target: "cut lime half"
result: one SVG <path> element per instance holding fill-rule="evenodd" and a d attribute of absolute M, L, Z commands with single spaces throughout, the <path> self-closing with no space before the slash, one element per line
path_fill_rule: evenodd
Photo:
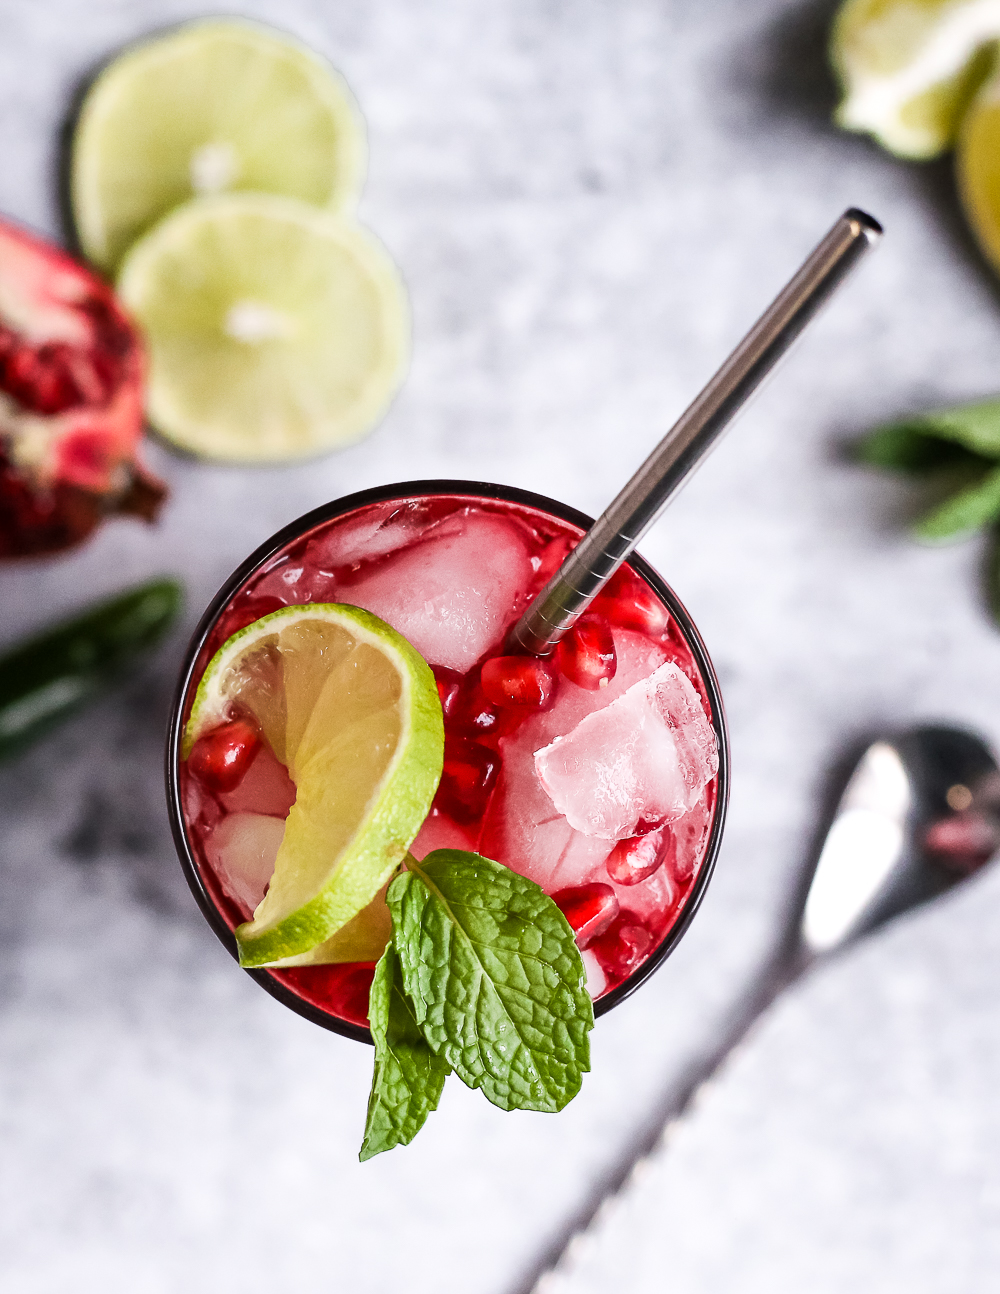
<path fill-rule="evenodd" d="M 131 244 L 166 213 L 194 196 L 237 190 L 279 193 L 342 212 L 354 210 L 364 178 L 366 151 L 363 121 L 344 80 L 308 48 L 263 26 L 240 20 L 213 19 L 193 22 L 127 51 L 100 73 L 83 102 L 74 137 L 71 179 L 72 203 L 81 245 L 88 258 L 105 270 L 114 270 Z"/>
<path fill-rule="evenodd" d="M 409 356 L 409 313 L 405 290 L 395 265 L 380 242 L 360 225 L 289 198 L 243 193 L 195 200 L 178 209 L 138 242 L 123 262 L 117 291 L 145 332 L 151 362 L 146 409 L 154 428 L 177 445 L 200 456 L 239 462 L 278 461 L 319 454 L 361 438 L 383 415 L 403 379 Z"/>
<path fill-rule="evenodd" d="M 318 604 L 285 608 L 262 618 L 230 638 L 211 661 L 199 685 L 184 737 L 185 758 L 199 737 L 236 715 L 251 716 L 296 786 L 296 800 L 289 813 L 269 889 L 250 920 L 236 929 L 241 965 L 253 966 L 364 959 L 373 938 L 386 938 L 381 912 L 363 914 L 401 861 L 428 812 L 443 768 L 443 724 L 437 688 L 429 666 L 399 634 L 372 614 L 349 605 Z"/>
<path fill-rule="evenodd" d="M 845 92 L 835 115 L 837 124 L 847 129 L 871 134 L 889 151 L 901 157 L 924 159 L 939 155 L 953 145 L 966 107 L 994 63 L 993 44 L 1000 35 L 1000 0 L 846 0 L 837 14 L 831 37 L 831 60 Z"/>

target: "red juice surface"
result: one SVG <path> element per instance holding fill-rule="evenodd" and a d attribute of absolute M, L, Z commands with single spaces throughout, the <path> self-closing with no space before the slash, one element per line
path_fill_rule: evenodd
<path fill-rule="evenodd" d="M 437 847 L 474 850 L 527 875 L 553 896 L 578 934 L 592 996 L 599 998 L 625 981 L 658 949 L 684 909 L 705 857 L 717 803 L 717 755 L 705 682 L 680 628 L 648 584 L 625 565 L 549 661 L 503 656 L 504 635 L 553 574 L 582 533 L 570 523 L 524 504 L 454 495 L 370 504 L 306 531 L 257 569 L 222 611 L 198 660 L 187 704 L 211 656 L 233 633 L 285 605 L 336 602 L 362 606 L 397 628 L 428 661 L 437 679 L 446 724 L 444 772 L 430 813 L 411 848 L 418 859 Z M 237 733 L 231 742 L 232 790 L 211 792 L 197 774 L 195 758 L 181 768 L 181 792 L 188 838 L 205 887 L 230 929 L 248 919 L 262 896 L 296 790 L 266 745 L 241 753 Z M 268 971 L 276 980 L 309 1004 L 350 1023 L 365 1025 L 373 962 Z"/>

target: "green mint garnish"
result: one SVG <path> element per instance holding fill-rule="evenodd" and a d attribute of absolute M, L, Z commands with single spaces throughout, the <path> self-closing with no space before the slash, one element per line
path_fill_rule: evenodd
<path fill-rule="evenodd" d="M 408 857 L 407 870 L 394 877 L 386 896 L 393 922 L 393 939 L 375 973 L 369 1019 L 376 1046 L 376 1065 L 362 1160 L 411 1139 L 437 1102 L 448 1069 L 500 1108 L 557 1112 L 575 1096 L 589 1067 L 589 1034 L 594 1018 L 583 963 L 570 926 L 554 902 L 534 882 L 476 853 L 439 849 L 420 862 Z"/>
<path fill-rule="evenodd" d="M 537 884 L 483 856 L 440 849 L 394 879 L 387 894 L 405 986 L 426 1039 L 469 1087 L 478 1088 L 499 1108 L 558 1112 L 576 1093 L 589 1066 L 589 1032 L 594 1019 L 582 960 L 566 918 Z"/>
<path fill-rule="evenodd" d="M 403 990 L 398 958 L 391 942 L 377 965 L 370 996 L 370 1025 L 376 1049 L 375 1066 L 364 1139 L 360 1155 L 362 1162 L 397 1145 L 409 1143 L 423 1125 L 429 1113 L 436 1109 L 449 1069 L 447 1062 L 431 1050 L 414 1018 L 413 1009 Z"/>

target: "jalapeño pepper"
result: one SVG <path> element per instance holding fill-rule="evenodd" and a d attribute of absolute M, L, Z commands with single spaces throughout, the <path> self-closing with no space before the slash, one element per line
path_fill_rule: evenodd
<path fill-rule="evenodd" d="M 0 658 L 0 760 L 15 754 L 112 684 L 135 658 L 161 640 L 182 605 L 182 588 L 177 581 L 162 577 L 133 588 L 16 646 Z"/>

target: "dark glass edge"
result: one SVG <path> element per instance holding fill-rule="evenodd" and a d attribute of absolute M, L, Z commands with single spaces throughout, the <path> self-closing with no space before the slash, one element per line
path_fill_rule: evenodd
<path fill-rule="evenodd" d="M 515 487 L 475 481 L 429 480 L 385 485 L 359 491 L 313 509 L 276 532 L 239 565 L 208 606 L 192 635 L 173 699 L 165 753 L 166 796 L 171 830 L 184 876 L 205 919 L 235 961 L 239 961 L 236 941 L 207 891 L 188 842 L 184 827 L 178 775 L 183 706 L 198 657 L 219 616 L 250 575 L 291 541 L 347 512 L 388 500 L 451 494 L 516 503 L 549 513 L 586 531 L 595 521 L 575 508 L 542 495 Z M 643 557 L 633 552 L 628 563 L 653 588 L 679 624 L 699 668 L 707 692 L 719 749 L 719 774 L 713 823 L 701 868 L 681 913 L 658 948 L 632 975 L 593 1005 L 597 1019 L 630 996 L 666 960 L 690 925 L 710 881 L 720 849 L 729 796 L 729 743 L 719 684 L 701 636 L 675 592 Z M 246 969 L 246 973 L 271 996 L 304 1018 L 334 1033 L 372 1045 L 370 1030 L 344 1021 L 304 1001 L 265 970 Z"/>

